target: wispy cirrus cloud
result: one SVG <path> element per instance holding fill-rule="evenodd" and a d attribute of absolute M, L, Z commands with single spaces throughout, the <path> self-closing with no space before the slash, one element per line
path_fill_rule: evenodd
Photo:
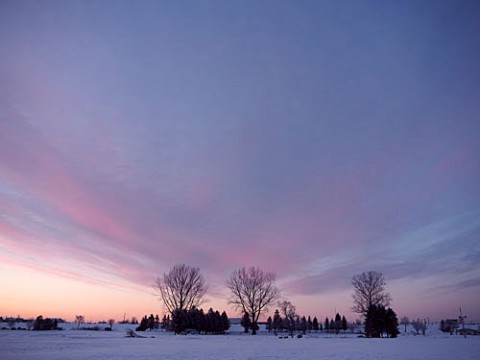
<path fill-rule="evenodd" d="M 339 6 L 335 4 L 277 4 L 274 12 L 269 4 L 212 8 L 205 13 L 197 4 L 186 11 L 183 4 L 131 4 L 131 9 L 105 4 L 66 4 L 33 8 L 28 4 L 8 4 L 0 16 L 0 45 L 3 49 L 0 68 L 0 256 L 4 261 L 109 284 L 149 287 L 155 277 L 179 261 L 201 267 L 217 300 L 224 296 L 224 279 L 234 267 L 258 264 L 276 273 L 287 294 L 310 297 L 310 309 L 316 295 L 334 302 L 339 293 L 349 288 L 352 274 L 372 269 L 382 271 L 393 288 L 403 281 L 414 278 L 432 287 L 458 286 L 458 291 L 476 289 L 474 279 L 479 255 L 474 246 L 478 237 L 479 155 L 478 60 L 478 25 L 469 6 L 446 2 L 428 6 L 428 11 L 414 11 L 408 4 L 391 7 Z M 140 13 L 141 23 L 129 17 Z"/>

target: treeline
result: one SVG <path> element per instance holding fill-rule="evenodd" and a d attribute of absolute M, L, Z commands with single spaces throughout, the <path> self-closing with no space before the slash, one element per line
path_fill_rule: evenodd
<path fill-rule="evenodd" d="M 62 329 L 58 327 L 58 320 L 56 319 L 45 318 L 45 320 L 42 316 L 38 316 L 34 322 L 33 323 L 33 330 L 39 331 L 54 330 L 60 330 Z"/>
<path fill-rule="evenodd" d="M 274 314 L 273 319 L 270 316 L 267 320 L 266 328 L 269 333 L 273 331 L 276 335 L 279 332 L 286 331 L 290 332 L 295 331 L 303 332 L 303 333 L 320 330 L 320 326 L 317 318 L 314 316 L 313 321 L 309 315 L 307 319 L 304 315 L 303 317 L 297 316 L 292 321 L 281 316 L 279 311 L 277 309 Z"/>
<path fill-rule="evenodd" d="M 341 316 L 338 312 L 334 318 L 330 319 L 330 321 L 328 317 L 326 318 L 325 319 L 323 327 L 323 331 L 329 333 L 335 333 L 337 334 L 341 332 L 341 331 L 345 332 L 349 329 L 349 325 L 345 316 Z"/>
<path fill-rule="evenodd" d="M 224 334 L 230 327 L 230 321 L 225 311 L 221 313 L 210 308 L 206 314 L 204 313 L 203 309 L 198 309 L 194 307 L 190 310 L 182 310 L 178 309 L 173 312 L 172 317 L 165 314 L 161 322 L 157 314 L 154 318 L 153 313 L 149 317 L 144 316 L 135 331 L 143 331 L 157 329 L 161 328 L 167 331 L 172 331 L 178 334 L 195 332 L 201 334 Z"/>
<path fill-rule="evenodd" d="M 58 325 L 65 322 L 62 318 L 48 318 L 44 319 L 41 315 L 34 319 L 26 319 L 19 317 L 0 317 L 0 322 L 4 322 L 7 323 L 8 327 L 2 327 L 1 330 L 62 330 Z M 17 323 L 24 324 L 26 327 L 18 326 L 17 327 Z"/>
<path fill-rule="evenodd" d="M 180 310 L 178 309 L 173 312 L 171 320 L 167 318 L 167 323 L 164 325 L 166 330 L 173 331 L 177 334 L 187 332 L 196 332 L 206 334 L 224 334 L 230 327 L 230 322 L 225 310 L 220 315 L 219 311 L 214 311 L 211 307 L 206 314 L 202 309 L 193 308 L 190 310 Z"/>
<path fill-rule="evenodd" d="M 273 318 L 271 316 L 267 319 L 266 328 L 269 332 L 273 332 L 276 334 L 279 332 L 289 332 L 291 333 L 296 331 L 305 334 L 308 332 L 319 332 L 339 334 L 341 332 L 346 332 L 349 328 L 353 333 L 354 324 L 349 324 L 345 316 L 341 316 L 338 312 L 333 319 L 329 319 L 327 316 L 323 324 L 315 317 L 307 316 L 309 317 L 295 315 L 292 319 L 282 317 L 278 309 L 276 309 Z M 248 319 L 245 314 L 241 323 L 247 333 L 248 331 Z"/>
<path fill-rule="evenodd" d="M 154 316 L 152 313 L 147 319 L 146 315 L 143 317 L 139 325 L 136 329 L 136 331 L 143 331 L 157 329 L 160 327 L 160 320 L 158 315 Z"/>

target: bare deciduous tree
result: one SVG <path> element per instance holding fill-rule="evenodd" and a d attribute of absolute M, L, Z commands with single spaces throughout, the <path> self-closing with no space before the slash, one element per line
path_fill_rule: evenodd
<path fill-rule="evenodd" d="M 257 267 L 251 267 L 247 268 L 243 267 L 234 271 L 226 283 L 227 287 L 231 290 L 232 296 L 229 302 L 235 306 L 240 312 L 249 314 L 251 321 L 252 335 L 256 334 L 258 321 L 261 314 L 268 310 L 268 307 L 278 298 L 279 291 L 275 284 L 275 274 L 266 272 Z"/>
<path fill-rule="evenodd" d="M 77 329 L 80 329 L 80 325 L 84 322 L 84 316 L 80 315 L 76 315 L 75 321 L 77 324 Z"/>
<path fill-rule="evenodd" d="M 154 288 L 158 293 L 167 311 L 171 314 L 176 310 L 190 310 L 194 307 L 197 307 L 201 304 L 207 289 L 204 277 L 201 275 L 198 267 L 193 267 L 183 264 L 176 264 L 168 273 L 164 273 L 162 277 L 157 277 Z"/>
<path fill-rule="evenodd" d="M 297 317 L 298 317 L 296 313 L 296 307 L 289 301 L 284 301 L 278 303 L 280 310 L 284 317 L 285 324 L 288 330 L 291 337 L 293 338 L 293 334 L 295 329 L 295 322 Z"/>
<path fill-rule="evenodd" d="M 426 322 L 425 320 L 421 320 L 417 318 L 417 320 L 410 321 L 413 327 L 417 334 L 423 333 L 421 334 L 425 335 L 426 333 L 427 327 Z"/>
<path fill-rule="evenodd" d="M 354 287 L 354 291 L 353 295 L 354 305 L 351 309 L 355 312 L 366 316 L 368 309 L 373 305 L 389 306 L 391 299 L 390 294 L 386 293 L 385 290 L 386 283 L 382 273 L 374 271 L 370 271 L 353 276 L 352 280 L 352 284 Z"/>
<path fill-rule="evenodd" d="M 407 329 L 407 325 L 411 324 L 410 323 L 410 321 L 408 317 L 405 316 L 400 319 L 400 324 L 403 325 L 404 325 L 404 333 L 406 334 Z"/>

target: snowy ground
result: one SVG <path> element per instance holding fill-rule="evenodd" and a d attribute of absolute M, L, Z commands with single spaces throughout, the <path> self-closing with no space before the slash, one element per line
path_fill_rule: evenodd
<path fill-rule="evenodd" d="M 78 331 L 66 326 L 64 331 L 0 331 L 0 356 L 2 360 L 27 359 L 100 359 L 104 360 L 117 359 L 280 359 L 310 359 L 314 358 L 343 360 L 348 359 L 453 359 L 457 360 L 468 359 L 479 359 L 480 349 L 480 336 L 471 336 L 466 338 L 441 334 L 428 336 L 401 336 L 396 339 L 372 339 L 358 338 L 354 335 L 342 336 L 315 334 L 299 339 L 280 339 L 272 335 L 222 335 L 218 336 L 178 335 L 161 332 L 145 332 L 146 338 L 126 338 L 123 326 L 117 325 L 113 332 L 97 331 Z"/>

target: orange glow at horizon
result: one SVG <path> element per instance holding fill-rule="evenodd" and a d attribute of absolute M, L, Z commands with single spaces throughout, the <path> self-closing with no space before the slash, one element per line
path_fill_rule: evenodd
<path fill-rule="evenodd" d="M 67 321 L 74 321 L 76 315 L 83 315 L 86 322 L 92 322 L 113 319 L 120 321 L 125 318 L 129 321 L 133 316 L 140 320 L 144 315 L 157 314 L 162 317 L 164 313 L 161 303 L 155 294 L 153 289 L 147 286 L 143 289 L 134 285 L 126 283 L 119 286 L 109 286 L 68 278 L 63 278 L 58 275 L 43 272 L 35 269 L 9 264 L 0 264 L 0 283 L 2 283 L 3 293 L 0 309 L 0 316 L 19 316 L 26 319 L 35 318 L 40 315 L 44 317 L 60 317 Z M 213 308 L 220 311 L 226 311 L 230 318 L 238 316 L 224 301 L 207 296 L 206 308 Z"/>
<path fill-rule="evenodd" d="M 14 316 L 19 315 L 24 318 L 34 318 L 39 315 L 46 317 L 61 317 L 68 321 L 74 320 L 76 315 L 83 315 L 86 321 L 98 321 L 113 318 L 117 321 L 123 320 L 125 313 L 128 320 L 134 316 L 139 318 L 148 313 L 161 314 L 161 305 L 158 300 L 148 288 L 142 291 L 133 287 L 110 287 L 89 283 L 45 273 L 32 269 L 1 264 L 0 269 L 0 281 L 3 287 L 3 297 L 0 311 L 2 316 Z"/>

